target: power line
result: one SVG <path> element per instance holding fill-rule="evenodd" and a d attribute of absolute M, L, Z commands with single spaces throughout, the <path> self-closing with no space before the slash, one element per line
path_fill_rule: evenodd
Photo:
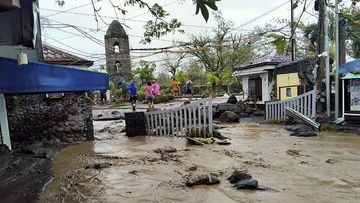
<path fill-rule="evenodd" d="M 272 9 L 256 17 L 255 17 L 252 19 L 232 29 L 233 30 L 238 30 L 238 29 L 247 25 L 254 22 L 263 17 L 264 17 L 269 14 L 286 5 L 287 3 L 288 5 L 289 0 L 287 0 L 287 1 Z"/>
<path fill-rule="evenodd" d="M 75 7 L 62 11 L 60 11 L 56 13 L 45 16 L 45 17 L 49 17 L 54 16 L 60 14 L 64 12 L 66 12 L 80 8 L 85 7 L 91 5 L 92 5 L 92 3 L 89 3 L 85 4 Z M 95 3 L 99 2 L 98 0 L 97 2 L 93 2 Z"/>
<path fill-rule="evenodd" d="M 188 27 L 202 28 L 209 29 L 213 29 L 216 27 L 200 25 L 186 24 L 181 24 L 181 26 Z M 74 12 L 68 11 L 70 12 L 65 12 L 61 11 L 64 13 L 76 15 L 79 15 L 92 17 L 95 15 L 91 14 L 78 12 Z M 125 19 L 121 21 L 130 21 L 134 22 L 145 23 L 149 21 L 143 20 L 137 20 L 129 18 L 125 18 Z M 103 18 L 111 19 L 113 20 L 117 20 L 117 18 L 115 17 L 110 16 L 102 15 Z M 47 9 L 40 9 L 42 10 L 54 12 L 57 12 L 61 10 Z"/>

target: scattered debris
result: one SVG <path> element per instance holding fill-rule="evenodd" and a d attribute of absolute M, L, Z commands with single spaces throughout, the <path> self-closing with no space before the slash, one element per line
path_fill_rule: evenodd
<path fill-rule="evenodd" d="M 334 164 L 335 162 L 336 161 L 332 159 L 328 159 L 327 161 L 326 159 L 326 163 Z"/>
<path fill-rule="evenodd" d="M 229 180 L 231 184 L 233 184 L 242 180 L 249 179 L 253 178 L 252 177 L 251 175 L 246 173 L 246 171 L 240 171 L 238 169 L 234 170 L 234 171 L 231 176 L 226 179 Z"/>
<path fill-rule="evenodd" d="M 216 140 L 213 138 L 191 138 L 187 137 L 187 139 L 190 144 L 197 145 L 212 144 L 216 143 Z"/>
<path fill-rule="evenodd" d="M 254 179 L 244 179 L 246 180 L 242 180 L 234 184 L 234 187 L 237 189 L 257 189 L 258 187 L 258 181 Z"/>
<path fill-rule="evenodd" d="M 196 171 L 197 170 L 197 166 L 195 165 L 190 166 L 187 170 L 188 171 Z"/>
<path fill-rule="evenodd" d="M 171 146 L 166 146 L 162 148 L 158 148 L 154 150 L 152 150 L 156 153 L 164 154 L 165 153 L 172 153 L 177 152 L 177 149 Z"/>
<path fill-rule="evenodd" d="M 136 170 L 132 170 L 127 173 L 134 175 L 135 175 L 139 172 Z"/>
<path fill-rule="evenodd" d="M 108 162 L 105 162 L 101 163 L 97 163 L 90 165 L 86 166 L 85 169 L 96 169 L 98 170 L 106 168 L 110 168 L 112 165 L 112 164 Z"/>
<path fill-rule="evenodd" d="M 230 145 L 231 143 L 230 142 L 226 140 L 221 140 L 223 141 L 217 141 L 217 144 L 222 145 Z"/>
<path fill-rule="evenodd" d="M 213 137 L 221 140 L 229 139 L 229 138 L 222 135 L 219 131 L 214 129 L 213 132 Z"/>
<path fill-rule="evenodd" d="M 186 186 L 191 187 L 195 185 L 208 185 L 219 184 L 220 182 L 220 180 L 216 177 L 212 175 L 208 174 L 210 175 L 201 175 L 193 177 L 192 177 L 186 182 Z"/>
<path fill-rule="evenodd" d="M 303 137 L 313 137 L 319 135 L 315 132 L 293 132 L 295 133 L 291 133 L 290 136 Z"/>
<path fill-rule="evenodd" d="M 252 176 L 245 171 L 240 171 L 236 169 L 228 179 L 231 184 L 237 189 L 257 189 L 258 187 L 258 181 L 252 178 Z"/>
<path fill-rule="evenodd" d="M 286 151 L 287 154 L 291 156 L 300 156 L 300 150 L 290 149 Z"/>
<path fill-rule="evenodd" d="M 301 161 L 300 164 L 305 165 L 311 165 L 306 161 Z"/>

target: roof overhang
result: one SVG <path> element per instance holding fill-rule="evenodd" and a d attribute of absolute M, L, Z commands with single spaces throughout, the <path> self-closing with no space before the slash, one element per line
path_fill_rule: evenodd
<path fill-rule="evenodd" d="M 360 79 L 360 74 L 347 73 L 344 77 L 340 78 L 344 80 L 349 79 Z"/>
<path fill-rule="evenodd" d="M 41 93 L 62 92 L 85 91 L 92 91 L 108 89 L 109 76 L 106 74 L 85 70 L 41 63 L 30 62 L 26 65 L 19 66 L 16 60 L 0 57 L 0 94 L 7 93 Z"/>
<path fill-rule="evenodd" d="M 276 66 L 274 65 L 262 65 L 264 66 L 257 67 L 246 69 L 239 70 L 234 72 L 233 75 L 236 76 L 255 75 L 253 74 L 255 74 L 267 73 L 268 70 L 274 70 Z"/>

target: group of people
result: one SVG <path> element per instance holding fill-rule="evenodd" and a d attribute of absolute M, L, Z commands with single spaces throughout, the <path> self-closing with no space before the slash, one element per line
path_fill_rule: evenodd
<path fill-rule="evenodd" d="M 151 82 L 147 82 L 147 85 L 145 89 L 146 98 L 149 108 L 154 108 L 154 104 L 153 104 L 155 96 L 160 96 L 161 93 L 160 86 L 157 81 L 158 80 L 153 80 L 151 84 Z M 131 82 L 128 87 L 130 94 L 130 101 L 132 105 L 133 110 L 137 109 L 136 108 L 137 93 L 137 89 L 134 82 Z"/>
<path fill-rule="evenodd" d="M 159 84 L 156 79 L 151 82 L 147 82 L 147 85 L 145 89 L 146 100 L 148 104 L 149 109 L 154 108 L 154 98 L 161 95 L 161 88 Z M 137 89 L 134 82 L 131 82 L 128 87 L 130 94 L 130 101 L 132 105 L 133 110 L 137 109 L 136 108 L 137 93 Z M 174 79 L 172 85 L 174 96 L 174 97 L 177 101 L 179 97 L 179 91 L 180 89 L 179 84 L 176 79 Z M 189 80 L 186 83 L 186 93 L 190 99 L 188 100 L 192 100 L 192 82 L 193 81 Z"/>

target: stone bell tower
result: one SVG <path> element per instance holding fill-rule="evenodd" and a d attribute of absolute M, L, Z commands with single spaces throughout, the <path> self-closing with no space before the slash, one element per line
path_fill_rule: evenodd
<path fill-rule="evenodd" d="M 129 81 L 131 78 L 131 65 L 129 47 L 129 40 L 127 35 L 124 29 L 118 21 L 114 20 L 110 25 L 106 33 L 105 37 L 106 65 L 106 69 L 110 77 L 110 80 L 113 81 L 116 87 L 119 87 L 119 85 Z"/>

